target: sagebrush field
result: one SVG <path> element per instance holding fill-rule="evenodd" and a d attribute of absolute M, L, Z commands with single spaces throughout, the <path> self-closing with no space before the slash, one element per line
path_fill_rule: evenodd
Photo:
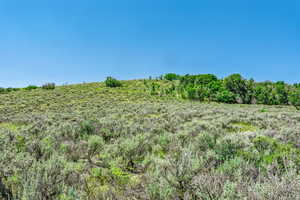
<path fill-rule="evenodd" d="M 109 88 L 103 83 L 94 83 L 60 86 L 52 90 L 37 88 L 33 90 L 21 90 L 0 95 L 0 199 L 9 200 L 89 200 L 108 199 L 181 200 L 198 199 L 202 200 L 229 199 L 300 199 L 300 112 L 292 106 L 285 105 L 279 106 L 208 103 L 186 100 L 174 96 L 160 95 L 153 95 L 145 85 L 144 79 L 143 80 L 121 81 L 123 87 Z M 164 86 L 170 84 L 167 80 L 147 80 Z"/>

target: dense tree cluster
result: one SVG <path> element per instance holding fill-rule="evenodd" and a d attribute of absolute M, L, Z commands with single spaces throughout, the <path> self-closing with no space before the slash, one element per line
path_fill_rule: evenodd
<path fill-rule="evenodd" d="M 244 78 L 239 74 L 233 74 L 223 79 L 218 79 L 215 75 L 211 74 L 187 75 L 181 76 L 174 74 L 168 74 L 164 75 L 164 80 L 180 80 L 176 87 L 179 89 L 175 90 L 180 93 L 181 97 L 189 99 L 204 101 L 212 101 L 224 103 L 232 103 L 255 104 L 280 105 L 288 105 L 292 104 L 298 108 L 300 107 L 300 84 L 291 85 L 282 81 L 274 82 L 269 81 L 261 82 L 256 82 L 252 79 L 248 80 Z"/>

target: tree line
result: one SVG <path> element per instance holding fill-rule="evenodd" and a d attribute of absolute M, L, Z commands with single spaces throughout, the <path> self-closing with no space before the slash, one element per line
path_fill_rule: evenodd
<path fill-rule="evenodd" d="M 0 87 L 0 94 L 5 94 L 16 91 L 23 90 L 29 91 L 34 90 L 40 88 L 47 90 L 51 90 L 55 89 L 56 86 L 55 83 L 46 83 L 44 84 L 40 87 L 39 87 L 35 85 L 30 85 L 24 88 L 16 88 L 10 87 L 6 88 Z"/>
<path fill-rule="evenodd" d="M 292 84 L 288 84 L 283 81 L 271 82 L 273 81 L 256 82 L 252 79 L 247 80 L 239 74 L 233 74 L 223 79 L 219 79 L 216 75 L 210 74 L 187 75 L 181 76 L 173 73 L 169 73 L 162 76 L 162 79 L 176 82 L 167 91 L 168 95 L 175 92 L 179 93 L 182 98 L 204 101 L 212 101 L 224 103 L 258 104 L 275 105 L 293 105 L 298 109 L 300 109 L 300 83 Z"/>

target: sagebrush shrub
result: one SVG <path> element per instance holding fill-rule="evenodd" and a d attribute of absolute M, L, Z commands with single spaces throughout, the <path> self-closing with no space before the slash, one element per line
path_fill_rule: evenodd
<path fill-rule="evenodd" d="M 143 80 L 126 81 L 126 87 L 115 89 L 105 88 L 104 84 L 95 83 L 63 86 L 54 92 L 46 92 L 38 89 L 34 92 L 21 91 L 0 95 L 0 169 L 0 199 L 7 199 L 9 194 L 15 200 L 85 200 L 112 199 L 129 200 L 134 199 L 145 200 L 156 199 L 160 200 L 187 199 L 299 199 L 300 151 L 300 113 L 290 106 L 240 105 L 209 103 L 202 103 L 174 98 L 181 91 L 172 88 L 172 97 L 162 96 L 161 90 L 173 86 L 178 87 L 179 81 L 146 81 L 149 88 L 145 91 Z M 197 91 L 196 96 L 203 98 L 216 98 L 216 93 L 224 89 L 222 81 L 212 81 Z M 286 97 L 271 94 L 267 101 L 275 102 Z M 150 95 L 152 82 L 159 84 L 160 88 L 155 88 L 156 96 Z M 208 79 L 201 79 L 201 83 L 206 83 Z M 284 89 L 281 82 L 278 90 Z M 277 91 L 272 85 L 272 92 Z M 99 91 L 99 87 L 106 89 Z M 290 90 L 290 86 L 284 85 Z"/>
<path fill-rule="evenodd" d="M 80 128 L 79 133 L 80 131 L 80 136 L 83 137 L 86 135 L 91 135 L 95 133 L 95 127 L 92 121 L 88 120 L 84 120 L 86 121 L 82 121 L 80 124 Z"/>

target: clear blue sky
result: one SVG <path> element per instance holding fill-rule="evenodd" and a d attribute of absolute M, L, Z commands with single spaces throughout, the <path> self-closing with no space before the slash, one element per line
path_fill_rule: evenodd
<path fill-rule="evenodd" d="M 300 0 L 281 1 L 273 0 L 101 0 L 0 0 L 0 87 L 19 87 L 31 84 L 40 84 L 51 81 L 60 84 L 67 82 L 72 83 L 99 81 L 110 75 L 120 79 L 130 79 L 157 76 L 163 73 L 172 72 L 181 74 L 206 73 L 213 73 L 221 77 L 238 72 L 248 78 L 252 77 L 257 81 L 270 80 L 283 80 L 287 82 L 300 82 Z"/>

